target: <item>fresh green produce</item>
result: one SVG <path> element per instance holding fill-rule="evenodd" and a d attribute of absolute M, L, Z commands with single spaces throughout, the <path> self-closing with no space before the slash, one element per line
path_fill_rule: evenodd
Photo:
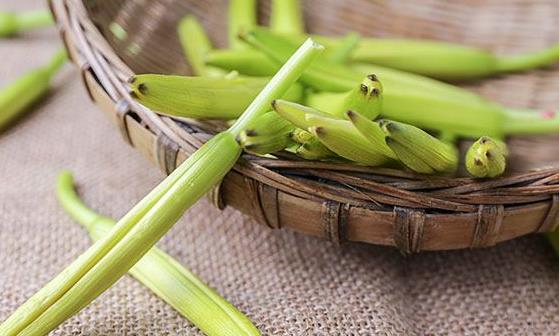
<path fill-rule="evenodd" d="M 521 71 L 548 66 L 559 61 L 559 44 L 539 51 L 515 56 L 499 56 L 482 49 L 433 40 L 376 38 L 363 38 L 352 53 L 351 60 L 357 62 L 365 62 L 425 75 L 430 77 L 447 80 L 465 80 L 476 79 L 504 73 Z M 338 37 L 314 36 L 312 37 L 329 48 L 338 46 L 343 43 Z M 277 30 L 292 38 L 299 42 L 304 36 L 301 28 L 292 31 L 286 30 Z M 296 9 L 291 10 L 296 13 Z M 297 17 L 294 13 L 293 17 Z"/>
<path fill-rule="evenodd" d="M 510 134 L 531 134 L 554 133 L 559 132 L 559 117 L 550 118 L 536 113 L 526 113 L 508 109 L 472 94 L 461 93 L 457 90 L 450 90 L 448 95 L 442 94 L 441 90 L 446 90 L 444 85 L 437 85 L 438 89 L 432 94 L 428 88 L 421 88 L 415 84 L 404 84 L 397 86 L 389 80 L 388 83 L 378 76 L 383 85 L 383 98 L 382 117 L 412 125 L 424 129 L 453 133 L 459 136 L 476 138 L 485 135 L 501 138 Z M 302 83 L 320 91 L 332 91 L 327 96 L 334 100 L 333 92 L 342 92 L 351 90 L 356 82 L 360 80 L 362 75 L 341 64 L 333 63 L 322 57 L 315 62 L 301 78 Z M 245 35 L 245 40 L 278 62 L 285 57 L 283 55 L 293 50 L 292 42 L 287 38 L 274 34 L 264 28 L 256 28 L 250 33 Z M 315 103 L 311 95 L 308 101 L 311 106 L 323 108 Z"/>
<path fill-rule="evenodd" d="M 312 41 L 308 39 L 271 80 L 240 117 L 229 129 L 218 134 L 193 154 L 119 221 L 107 236 L 96 243 L 54 279 L 19 308 L 0 327 L 0 335 L 11 336 L 19 335 L 32 336 L 45 335 L 61 323 L 79 311 L 112 285 L 140 260 L 152 247 L 173 225 L 186 210 L 222 179 L 225 174 L 232 168 L 242 151 L 235 139 L 255 118 L 267 111 L 272 100 L 282 96 L 314 59 L 319 55 L 323 48 Z"/>
<path fill-rule="evenodd" d="M 207 53 L 213 49 L 212 45 L 203 27 L 196 17 L 187 14 L 179 23 L 177 31 L 178 31 L 178 36 L 185 55 L 195 76 L 201 76 L 220 77 L 227 74 L 224 70 L 205 65 L 205 60 Z"/>
<path fill-rule="evenodd" d="M 11 37 L 20 33 L 26 31 L 52 25 L 54 22 L 50 13 L 44 9 L 39 11 L 35 11 L 18 13 L 10 12 L 0 12 L 0 37 Z"/>
<path fill-rule="evenodd" d="M 57 53 L 47 65 L 41 67 L 31 71 L 16 80 L 0 91 L 0 130 L 6 128 L 10 123 L 30 110 L 31 105 L 35 103 L 47 94 L 50 88 L 50 84 L 53 77 L 67 60 L 66 52 L 62 50 Z"/>
<path fill-rule="evenodd" d="M 466 156 L 466 166 L 467 170 L 472 176 L 480 178 L 492 178 L 497 177 L 503 174 L 506 168 L 506 162 L 508 154 L 508 150 L 506 145 L 504 142 L 485 136 L 474 142 L 468 150 Z"/>
<path fill-rule="evenodd" d="M 281 99 L 273 100 L 272 106 L 275 111 L 283 118 L 284 118 L 300 129 L 306 130 L 310 127 L 315 126 L 310 122 L 308 121 L 307 116 L 311 115 L 315 115 L 320 116 L 327 118 L 333 118 L 334 116 L 328 113 L 303 105 L 293 102 Z"/>
<path fill-rule="evenodd" d="M 404 39 L 363 38 L 352 55 L 352 60 L 358 62 L 367 62 L 388 67 L 407 71 L 443 80 L 467 80 L 481 78 L 503 73 L 521 71 L 548 66 L 559 61 L 559 44 L 543 50 L 518 56 L 497 56 L 490 52 L 481 49 L 437 41 Z"/>
<path fill-rule="evenodd" d="M 398 159 L 410 169 L 416 172 L 425 174 L 442 173 L 450 173 L 456 170 L 458 163 L 458 152 L 456 148 L 439 140 L 420 129 L 414 126 L 388 120 L 382 120 L 380 124 L 382 128 L 387 134 L 386 143 L 389 147 L 396 155 Z"/>
<path fill-rule="evenodd" d="M 135 99 L 147 107 L 162 113 L 178 117 L 209 119 L 235 119 L 245 110 L 265 86 L 269 79 L 265 78 L 230 77 L 221 78 L 178 76 L 147 74 L 133 76 L 130 83 Z M 303 88 L 299 85 L 293 85 L 286 94 L 284 98 L 299 101 L 303 99 Z"/>
<path fill-rule="evenodd" d="M 357 131 L 371 143 L 374 147 L 379 148 L 384 148 L 387 155 L 393 158 L 397 158 L 396 157 L 393 152 L 386 147 L 386 133 L 382 129 L 378 122 L 373 121 L 358 112 L 354 110 L 350 110 L 346 112 L 345 116 Z"/>
<path fill-rule="evenodd" d="M 439 99 L 445 98 L 456 100 L 460 99 L 464 104 L 469 103 L 480 103 L 487 102 L 484 98 L 474 93 L 453 85 L 430 78 L 415 74 L 371 64 L 355 63 L 345 66 L 332 59 L 336 57 L 336 50 L 327 57 L 330 62 L 324 62 L 322 68 L 331 68 L 333 63 L 337 63 L 341 66 L 336 66 L 338 73 L 353 74 L 352 78 L 357 78 L 359 73 L 360 77 L 373 73 L 382 79 L 383 85 L 391 91 L 394 89 L 416 90 L 427 96 Z M 255 76 L 268 76 L 277 71 L 278 63 L 274 61 L 263 53 L 256 50 L 235 50 L 226 49 L 222 50 L 214 50 L 209 53 L 206 59 L 207 64 L 232 71 L 234 70 L 246 75 Z M 289 42 L 291 47 L 293 46 L 292 42 Z"/>
<path fill-rule="evenodd" d="M 376 166 L 388 163 L 395 157 L 391 150 L 386 145 L 379 141 L 374 143 L 370 141 L 365 137 L 347 120 L 335 119 L 332 115 L 295 103 L 279 99 L 273 102 L 274 110 L 280 115 L 291 122 L 298 127 L 307 130 L 319 139 L 321 143 L 331 151 L 344 158 L 357 163 L 367 165 Z"/>
<path fill-rule="evenodd" d="M 306 72 L 301 77 L 301 82 L 314 89 L 321 91 L 344 92 L 351 90 L 357 81 L 361 79 L 361 74 L 356 81 L 355 73 L 351 71 L 348 73 L 345 66 L 327 61 L 327 59 L 322 58 L 314 62 Z M 254 27 L 251 31 L 241 34 L 239 37 L 250 45 L 263 53 L 278 64 L 280 64 L 288 58 L 290 53 L 296 48 L 289 38 L 274 33 L 264 28 L 258 27 Z"/>
<path fill-rule="evenodd" d="M 272 0 L 271 3 L 272 8 L 271 9 L 270 26 L 271 30 L 277 33 L 291 35 L 289 34 L 298 35 L 304 34 L 305 30 L 301 10 L 300 0 Z"/>
<path fill-rule="evenodd" d="M 293 141 L 296 144 L 288 148 L 285 150 L 290 150 L 296 154 L 300 157 L 309 160 L 316 160 L 327 159 L 337 157 L 337 155 L 331 151 L 320 142 L 314 135 L 307 131 L 300 128 L 296 128 L 291 132 L 290 136 Z"/>
<path fill-rule="evenodd" d="M 319 126 L 309 126 L 309 131 L 318 138 L 323 145 L 333 152 L 342 157 L 355 163 L 370 166 L 379 166 L 390 162 L 391 158 L 378 149 L 373 146 L 359 133 L 354 131 L 348 127 L 347 122 L 320 117 L 310 116 L 309 121 Z"/>
<path fill-rule="evenodd" d="M 383 97 L 383 87 L 376 75 L 370 74 L 365 77 L 358 86 L 345 93 L 330 93 L 326 92 L 320 93 L 310 94 L 307 100 L 307 104 L 315 108 L 333 115 L 338 118 L 343 119 L 347 111 L 351 110 L 359 113 L 372 120 L 376 118 L 381 114 Z"/>
<path fill-rule="evenodd" d="M 470 101 L 477 102 L 484 101 L 484 98 L 474 93 L 453 85 L 430 78 L 407 72 L 371 64 L 359 63 L 354 63 L 344 66 L 335 60 L 336 54 L 336 49 L 327 57 L 330 62 L 324 62 L 323 67 L 331 67 L 333 63 L 337 63 L 341 65 L 336 67 L 339 73 L 351 74 L 354 73 L 353 77 L 362 76 L 373 73 L 381 78 L 384 86 L 390 88 L 400 88 L 420 90 L 426 95 L 442 98 L 462 99 L 465 104 Z M 225 49 L 221 50 L 213 50 L 209 52 L 205 63 L 231 71 L 238 71 L 239 73 L 251 76 L 268 76 L 277 71 L 278 64 L 265 54 L 256 50 L 247 49 L 245 50 L 238 50 Z M 289 47 L 293 47 L 293 42 L 289 41 Z"/>
<path fill-rule="evenodd" d="M 331 159 L 337 157 L 337 156 L 334 152 L 330 151 L 327 147 L 323 145 L 321 141 L 313 136 L 310 140 L 303 143 L 296 148 L 295 153 L 300 157 L 307 160 L 320 160 Z"/>
<path fill-rule="evenodd" d="M 280 117 L 275 111 L 269 111 L 255 119 L 240 135 L 238 141 L 243 149 L 254 154 L 263 155 L 276 152 L 284 149 L 292 144 L 291 135 L 294 130 L 294 125 L 285 119 Z"/>
<path fill-rule="evenodd" d="M 196 276 L 169 255 L 154 246 L 129 270 L 130 274 L 189 320 L 207 335 L 261 335 L 249 319 L 223 298 L 205 284 Z M 77 195 L 73 185 L 73 178 L 70 172 L 64 171 L 59 175 L 57 183 L 57 194 L 59 201 L 68 214 L 85 228 L 94 242 L 99 241 L 109 234 L 117 222 L 113 219 L 97 214 L 86 206 Z"/>
<path fill-rule="evenodd" d="M 229 0 L 228 19 L 228 29 L 229 47 L 235 49 L 242 49 L 247 47 L 242 41 L 238 39 L 238 36 L 241 32 L 251 30 L 257 23 L 256 0 Z"/>

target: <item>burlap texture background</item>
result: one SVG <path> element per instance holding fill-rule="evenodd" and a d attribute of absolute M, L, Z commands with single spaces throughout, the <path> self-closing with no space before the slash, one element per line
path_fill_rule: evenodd
<path fill-rule="evenodd" d="M 205 201 L 200 201 L 158 245 L 187 266 L 252 319 L 265 335 L 554 335 L 559 329 L 559 262 L 541 237 L 528 237 L 483 250 L 423 254 L 405 258 L 393 249 L 353 244 L 338 248 L 326 242 L 283 231 L 273 231 L 255 224 L 231 208 L 219 213 Z M 74 171 L 80 191 L 87 203 L 104 214 L 119 217 L 163 178 L 162 174 L 122 141 L 119 134 L 99 110 L 88 101 L 75 69 L 69 67 L 57 78 L 54 93 L 33 114 L 0 136 L 0 320 L 4 320 L 14 309 L 89 246 L 90 242 L 86 233 L 63 213 L 54 196 L 55 177 L 62 168 Z M 56 330 L 52 335 L 199 335 L 199 331 L 132 278 L 125 277 L 86 309 Z M 27 34 L 24 38 L 0 41 L 0 85 L 4 85 L 27 69 L 46 60 L 59 45 L 55 30 Z M 2 0 L 1 9 L 28 9 L 42 6 L 42 0 Z"/>

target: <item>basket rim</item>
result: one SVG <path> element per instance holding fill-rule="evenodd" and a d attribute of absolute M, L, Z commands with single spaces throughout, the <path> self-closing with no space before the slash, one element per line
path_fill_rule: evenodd
<path fill-rule="evenodd" d="M 214 204 L 221 208 L 230 204 L 272 228 L 288 227 L 309 234 L 340 242 L 348 240 L 396 246 L 406 253 L 430 250 L 488 246 L 532 232 L 544 232 L 554 230 L 559 224 L 559 167 L 549 167 L 490 180 L 420 175 L 394 169 L 365 167 L 343 164 L 297 160 L 289 155 L 282 155 L 278 161 L 245 155 L 221 185 L 215 188 L 210 195 Z M 117 126 L 125 140 L 153 161 L 166 173 L 170 173 L 181 162 L 207 140 L 212 130 L 207 125 L 191 121 L 179 120 L 157 114 L 135 101 L 130 94 L 127 83 L 133 72 L 116 54 L 91 20 L 81 0 L 49 0 L 49 5 L 56 20 L 61 37 L 72 61 L 79 67 L 89 97 L 103 109 Z M 312 202 L 311 217 L 319 219 L 319 223 L 310 229 L 308 223 L 283 223 L 282 218 L 287 217 L 284 205 L 294 201 L 288 197 Z M 226 192 L 240 188 L 248 193 L 248 202 L 236 201 Z M 375 227 L 368 221 L 386 221 L 386 227 Z M 463 235 L 446 242 L 445 234 L 453 230 L 452 235 Z M 518 218 L 528 219 L 531 223 L 521 225 Z M 451 227 L 454 220 L 458 229 Z"/>

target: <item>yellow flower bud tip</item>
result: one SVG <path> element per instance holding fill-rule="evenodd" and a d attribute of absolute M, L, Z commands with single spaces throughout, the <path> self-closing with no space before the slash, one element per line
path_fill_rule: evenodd
<path fill-rule="evenodd" d="M 484 136 L 479 139 L 471 146 L 466 154 L 466 166 L 467 170 L 472 176 L 480 178 L 490 178 L 499 176 L 503 174 L 506 168 L 506 158 L 508 154 L 508 150 L 506 146 L 503 142 Z"/>
<path fill-rule="evenodd" d="M 372 98 L 376 98 L 380 95 L 382 94 L 383 88 L 381 83 L 378 79 L 378 77 L 374 74 L 369 74 L 363 81 L 360 85 L 360 90 L 366 97 L 367 95 Z"/>

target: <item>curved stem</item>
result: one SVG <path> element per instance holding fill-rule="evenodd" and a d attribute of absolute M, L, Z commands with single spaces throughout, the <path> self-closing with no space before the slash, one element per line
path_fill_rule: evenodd
<path fill-rule="evenodd" d="M 142 283 L 208 335 L 240 335 L 255 336 L 260 334 L 249 319 L 192 273 L 169 255 L 154 246 L 128 273 Z M 116 221 L 98 214 L 86 206 L 76 193 L 73 182 L 73 177 L 69 171 L 63 171 L 59 176 L 57 182 L 57 196 L 62 206 L 71 217 L 81 225 L 87 228 L 93 241 L 101 239 L 109 234 Z"/>
<path fill-rule="evenodd" d="M 58 176 L 57 183 L 57 196 L 60 203 L 68 214 L 77 222 L 89 229 L 91 226 L 100 216 L 84 204 L 77 194 L 74 187 L 74 180 L 72 174 L 68 171 L 64 171 Z"/>

